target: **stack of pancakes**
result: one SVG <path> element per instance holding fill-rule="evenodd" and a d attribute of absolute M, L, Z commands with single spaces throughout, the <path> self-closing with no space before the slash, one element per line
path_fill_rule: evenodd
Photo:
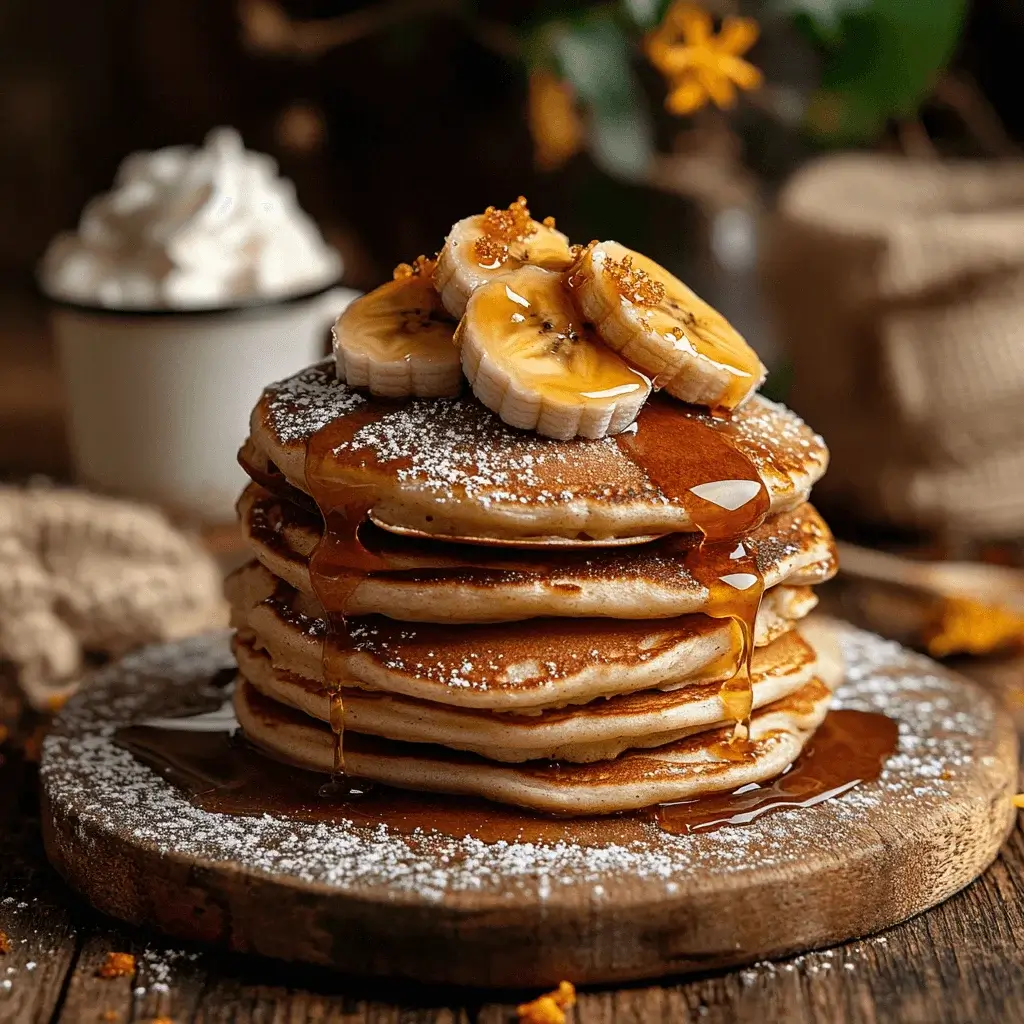
<path fill-rule="evenodd" d="M 370 397 L 339 382 L 330 359 L 268 388 L 253 412 L 250 435 L 239 458 L 253 480 L 238 502 L 244 532 L 255 558 L 228 583 L 240 676 L 235 698 L 238 719 L 250 741 L 295 765 L 410 789 L 473 795 L 556 814 L 604 813 L 682 800 L 771 778 L 791 764 L 826 714 L 837 670 L 827 639 L 799 624 L 817 602 L 811 588 L 836 571 L 831 533 L 806 498 L 828 462 L 823 441 L 789 411 L 756 395 L 728 419 L 715 419 L 679 402 L 648 401 L 635 429 L 655 415 L 667 450 L 705 435 L 747 461 L 767 492 L 760 524 L 744 535 L 703 547 L 694 516 L 619 438 L 554 440 L 510 428 L 472 397 L 394 402 Z M 714 546 L 764 586 L 761 602 L 731 605 L 701 569 Z M 737 714 L 729 681 L 748 680 L 753 714 Z M 331 494 L 353 496 L 340 517 Z M 744 614 L 751 620 L 752 650 L 744 644 Z"/>

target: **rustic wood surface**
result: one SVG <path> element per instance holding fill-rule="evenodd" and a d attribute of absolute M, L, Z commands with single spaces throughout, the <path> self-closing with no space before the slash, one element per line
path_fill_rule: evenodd
<path fill-rule="evenodd" d="M 515 1020 L 514 1005 L 524 993 L 493 993 L 360 982 L 329 972 L 210 950 L 167 940 L 144 928 L 128 928 L 92 911 L 64 885 L 44 859 L 40 838 L 35 767 L 22 755 L 20 740 L 31 733 L 30 722 L 1 747 L 5 760 L 0 767 L 0 928 L 10 937 L 10 952 L 0 956 L 0 1022 L 152 1022 L 287 1022 L 495 1024 Z M 993 866 L 976 882 L 940 906 L 875 937 L 772 963 L 682 980 L 582 992 L 575 1016 L 577 1024 L 779 1021 L 950 1022 L 980 1024 L 1024 1019 L 1024 836 L 1018 826 Z M 1024 660 L 972 662 L 971 675 L 991 681 L 1019 712 L 1024 683 Z M 135 977 L 104 980 L 95 972 L 109 951 L 131 952 L 138 958 Z M 735 913 L 757 913 L 757 907 L 737 907 Z"/>

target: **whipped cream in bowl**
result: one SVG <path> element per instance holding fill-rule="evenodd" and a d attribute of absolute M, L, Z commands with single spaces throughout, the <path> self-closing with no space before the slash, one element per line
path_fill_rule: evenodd
<path fill-rule="evenodd" d="M 133 154 L 122 162 L 111 190 L 87 204 L 77 230 L 55 238 L 39 267 L 40 286 L 51 300 L 50 318 L 66 396 L 68 439 L 78 482 L 99 490 L 152 501 L 195 520 L 232 521 L 235 501 L 245 477 L 235 457 L 247 434 L 250 411 L 268 380 L 285 378 L 328 353 L 330 326 L 355 293 L 338 285 L 342 260 L 298 204 L 293 187 L 270 157 L 246 150 L 234 129 L 212 130 L 202 147 L 173 147 Z"/>
<path fill-rule="evenodd" d="M 270 156 L 246 150 L 237 131 L 220 127 L 208 133 L 202 148 L 176 146 L 129 155 L 119 166 L 112 189 L 87 203 L 76 231 L 57 236 L 48 248 L 39 269 L 40 284 L 49 297 L 72 304 L 121 310 L 205 310 L 277 301 L 327 288 L 338 281 L 342 267 L 338 253 L 326 243 L 313 221 L 298 205 L 293 184 L 279 175 L 276 162 Z"/>

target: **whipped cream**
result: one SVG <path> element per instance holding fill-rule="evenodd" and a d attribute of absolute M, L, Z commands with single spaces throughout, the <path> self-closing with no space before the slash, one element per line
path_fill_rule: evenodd
<path fill-rule="evenodd" d="M 268 156 L 246 150 L 236 130 L 219 127 L 209 133 L 200 149 L 179 146 L 129 155 L 119 167 L 112 190 L 91 200 L 83 211 L 77 231 L 60 235 L 51 243 L 39 268 L 41 286 L 56 299 L 120 309 L 196 309 L 284 298 L 329 285 L 341 275 L 341 260 L 297 203 L 293 183 L 279 176 L 276 162 Z"/>

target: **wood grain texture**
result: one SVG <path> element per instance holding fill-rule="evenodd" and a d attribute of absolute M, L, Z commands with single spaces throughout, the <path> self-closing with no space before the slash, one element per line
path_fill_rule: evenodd
<path fill-rule="evenodd" d="M 109 787 L 93 787 L 92 760 L 60 762 L 73 782 L 45 794 L 44 829 L 49 855 L 61 872 L 99 908 L 135 923 L 150 922 L 174 935 L 227 945 L 237 949 L 323 964 L 357 974 L 404 975 L 423 981 L 499 986 L 551 984 L 563 976 L 584 983 L 704 970 L 833 943 L 879 930 L 948 897 L 976 876 L 995 856 L 1011 820 L 1010 795 L 1016 787 L 1016 739 L 1006 715 L 993 715 L 990 699 L 972 685 L 943 679 L 944 720 L 959 720 L 968 731 L 958 735 L 958 765 L 942 795 L 898 801 L 886 787 L 848 823 L 835 818 L 827 804 L 786 819 L 798 824 L 771 860 L 717 873 L 710 864 L 673 876 L 674 890 L 658 878 L 640 877 L 616 867 L 541 897 L 527 888 L 511 902 L 499 877 L 495 891 L 448 892 L 443 899 L 397 895 L 384 884 L 315 883 L 284 871 L 255 871 L 228 859 L 197 859 L 140 839 L 124 827 L 121 802 Z M 188 685 L 171 694 L 151 689 L 158 682 L 135 671 L 110 678 L 84 701 L 94 730 L 109 705 L 139 686 L 157 702 L 146 712 L 179 710 L 188 705 Z M 933 668 L 903 668 L 892 674 L 910 705 L 938 700 Z M 56 730 L 61 743 L 80 740 L 73 713 Z M 952 741 L 937 733 L 929 738 L 938 746 Z M 416 856 L 431 857 L 429 843 Z M 440 861 L 425 867 L 443 872 Z"/>
<path fill-rule="evenodd" d="M 54 886 L 52 872 L 45 863 L 38 828 L 35 771 L 21 756 L 12 751 L 12 741 L 0 748 L 0 930 L 8 936 L 11 951 L 0 956 L 0 1021 L 32 1024 L 48 1022 L 60 1001 L 65 980 L 75 958 L 78 934 L 66 904 L 66 889 Z"/>

